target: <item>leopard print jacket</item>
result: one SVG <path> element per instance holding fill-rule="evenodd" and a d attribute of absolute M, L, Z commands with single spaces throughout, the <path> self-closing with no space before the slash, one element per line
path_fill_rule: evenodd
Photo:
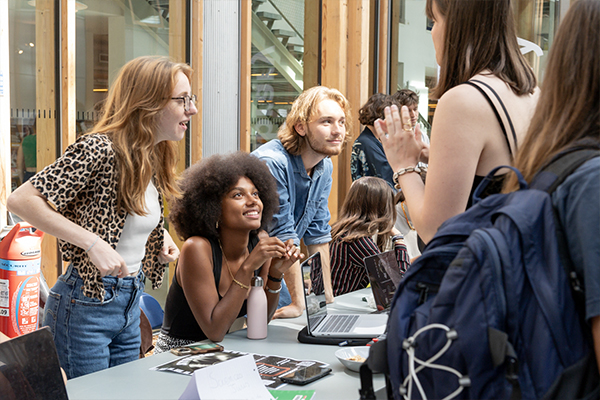
<path fill-rule="evenodd" d="M 40 191 L 59 213 L 71 221 L 98 235 L 115 249 L 124 227 L 127 213 L 121 208 L 117 208 L 117 177 L 115 153 L 112 147 L 112 143 L 108 136 L 101 134 L 91 134 L 80 137 L 76 142 L 69 146 L 61 157 L 34 176 L 30 181 L 36 189 Z M 65 241 L 59 241 L 63 261 L 72 263 L 84 281 L 83 292 L 85 296 L 103 301 L 104 297 L 104 287 L 99 271 L 91 261 L 84 249 Z M 151 280 L 154 290 L 161 285 L 166 264 L 161 264 L 157 259 L 164 242 L 162 196 L 159 190 L 159 202 L 161 206 L 160 224 L 152 231 L 146 244 L 146 252 L 142 264 L 143 272 Z"/>

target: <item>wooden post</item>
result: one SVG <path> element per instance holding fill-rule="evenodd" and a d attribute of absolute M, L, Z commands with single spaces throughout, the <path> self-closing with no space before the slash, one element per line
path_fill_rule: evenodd
<path fill-rule="evenodd" d="M 36 123 L 37 167 L 38 171 L 55 161 L 57 156 L 56 141 L 57 132 L 56 127 L 56 88 L 55 57 L 57 53 L 55 45 L 55 0 L 37 0 L 36 5 L 35 29 L 36 33 L 36 104 L 37 110 Z M 47 282 L 51 287 L 62 272 L 62 265 L 60 261 L 56 238 L 45 234 L 42 244 L 41 270 Z"/>
<path fill-rule="evenodd" d="M 252 24 L 252 1 L 241 0 L 240 6 L 241 10 L 240 65 L 240 150 L 250 153 L 251 147 L 251 142 L 250 138 L 251 132 L 251 46 Z"/>
<path fill-rule="evenodd" d="M 360 135 L 361 127 L 358 121 L 358 111 L 370 96 L 370 80 L 369 76 L 371 54 L 370 47 L 370 33 L 371 5 L 369 0 L 354 0 L 349 2 L 348 17 L 348 56 L 347 60 L 348 72 L 347 98 L 352 106 L 352 120 L 353 124 L 352 137 L 345 147 L 339 158 L 338 193 L 338 202 L 341 207 L 352 182 L 350 170 L 350 158 L 353 142 Z"/>
<path fill-rule="evenodd" d="M 191 133 L 191 160 L 192 164 L 198 161 L 202 158 L 202 124 L 203 120 L 202 115 L 203 83 L 203 73 L 202 69 L 203 61 L 203 12 L 204 0 L 192 0 L 191 19 L 192 17 L 191 36 L 192 37 L 191 44 L 192 48 L 191 55 L 191 64 L 194 69 L 194 75 L 192 81 L 192 89 L 198 97 L 197 107 L 199 112 L 193 119 L 193 123 Z"/>

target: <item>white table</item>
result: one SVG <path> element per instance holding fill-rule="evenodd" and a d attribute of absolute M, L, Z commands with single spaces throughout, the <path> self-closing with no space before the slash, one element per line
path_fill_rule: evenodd
<path fill-rule="evenodd" d="M 317 400 L 340 399 L 358 399 L 360 383 L 359 374 L 348 370 L 338 361 L 334 354 L 339 347 L 324 345 L 302 344 L 297 341 L 297 334 L 306 324 L 306 315 L 297 318 L 278 320 L 273 320 L 268 326 L 268 337 L 263 340 L 251 340 L 246 338 L 246 329 L 227 335 L 221 343 L 225 349 L 268 355 L 277 355 L 297 359 L 316 360 L 328 363 L 333 370 L 331 374 L 303 387 L 288 385 L 281 389 L 294 389 L 303 388 L 315 390 Z M 159 371 L 152 371 L 148 369 L 178 358 L 170 353 L 162 353 L 67 381 L 67 389 L 70 400 L 140 399 L 178 399 L 191 379 L 190 376 Z M 359 291 L 336 297 L 334 304 L 327 307 L 333 313 L 367 313 L 371 311 L 362 299 L 371 289 Z M 383 375 L 374 375 L 374 389 L 381 389 L 385 384 Z"/>

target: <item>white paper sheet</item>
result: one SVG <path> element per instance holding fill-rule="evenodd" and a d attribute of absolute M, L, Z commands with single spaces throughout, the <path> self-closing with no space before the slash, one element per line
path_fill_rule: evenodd
<path fill-rule="evenodd" d="M 268 399 L 273 400 L 273 398 L 262 382 L 252 355 L 246 355 L 213 365 L 209 367 L 197 370 L 193 374 L 190 382 L 182 395 L 179 400 L 211 400 L 215 399 L 256 400 Z"/>

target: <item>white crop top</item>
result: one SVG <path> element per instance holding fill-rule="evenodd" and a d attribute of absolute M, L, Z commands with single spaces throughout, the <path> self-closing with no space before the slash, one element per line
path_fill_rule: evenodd
<path fill-rule="evenodd" d="M 127 214 L 125 224 L 117 246 L 116 250 L 123 258 L 127 266 L 129 274 L 137 273 L 141 267 L 141 263 L 145 255 L 145 248 L 149 235 L 157 226 L 160 220 L 160 215 L 161 211 L 158 199 L 158 194 L 157 190 L 151 181 L 148 186 L 145 195 L 146 210 L 148 214 L 146 216 L 142 216 L 135 214 Z"/>

